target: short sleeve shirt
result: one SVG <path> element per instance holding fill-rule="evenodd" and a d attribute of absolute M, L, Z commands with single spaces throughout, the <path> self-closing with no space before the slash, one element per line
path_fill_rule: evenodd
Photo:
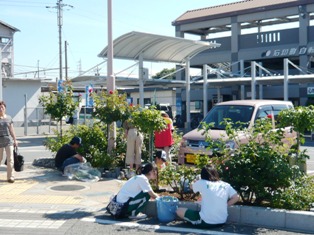
<path fill-rule="evenodd" d="M 13 141 L 10 135 L 9 126 L 14 123 L 13 122 L 12 117 L 8 115 L 6 115 L 6 117 L 2 119 L 0 119 L 0 148 L 6 147 L 7 146 L 11 146 L 13 145 Z"/>
<path fill-rule="evenodd" d="M 150 184 L 148 179 L 146 176 L 142 174 L 143 175 L 137 175 L 128 180 L 123 186 L 117 195 L 117 201 L 121 203 L 127 202 L 130 198 L 133 198 L 141 192 L 148 192 L 153 191 Z"/>
<path fill-rule="evenodd" d="M 64 161 L 69 158 L 77 154 L 77 151 L 72 147 L 68 144 L 66 144 L 62 146 L 58 151 L 55 158 L 55 165 L 57 168 L 61 167 Z"/>
<path fill-rule="evenodd" d="M 227 203 L 230 198 L 237 193 L 230 184 L 222 181 L 218 181 L 214 182 L 202 179 L 197 181 L 193 185 L 193 192 L 200 192 L 202 198 L 200 216 L 203 221 L 209 224 L 218 224 L 225 223 L 227 219 L 228 213 L 227 209 L 228 207 Z"/>

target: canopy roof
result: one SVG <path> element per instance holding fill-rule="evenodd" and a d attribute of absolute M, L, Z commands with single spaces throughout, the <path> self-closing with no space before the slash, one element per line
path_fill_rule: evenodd
<path fill-rule="evenodd" d="M 80 88 L 79 87 L 83 88 L 87 85 L 92 84 L 96 87 L 107 87 L 108 78 L 105 76 L 81 76 L 74 78 L 71 80 L 76 88 Z M 145 79 L 144 82 L 145 88 L 156 88 L 160 87 L 175 88 L 181 87 L 181 88 L 185 87 L 186 82 L 185 81 L 177 80 L 172 80 L 164 79 L 166 80 L 156 79 Z M 116 77 L 115 80 L 116 86 L 120 89 L 138 89 L 139 87 L 139 80 L 138 78 L 126 77 Z"/>
<path fill-rule="evenodd" d="M 158 35 L 132 31 L 119 37 L 113 41 L 113 55 L 115 59 L 121 59 L 138 60 L 141 54 L 144 61 L 158 62 L 162 62 L 183 63 L 187 58 L 191 58 L 197 54 L 205 50 L 209 49 L 213 47 L 219 47 L 220 44 L 201 41 L 197 41 L 181 38 Z M 101 57 L 107 57 L 108 50 L 108 46 L 104 48 L 98 56 Z"/>

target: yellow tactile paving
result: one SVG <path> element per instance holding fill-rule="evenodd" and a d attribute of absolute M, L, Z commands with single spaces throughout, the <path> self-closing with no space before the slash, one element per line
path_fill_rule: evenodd
<path fill-rule="evenodd" d="M 82 199 L 78 197 L 70 196 L 63 196 L 43 195 L 28 195 L 24 193 L 39 183 L 34 181 L 20 180 L 16 180 L 16 182 L 12 184 L 8 184 L 2 174 L 0 177 L 0 203 L 11 203 L 15 202 L 20 203 L 28 203 L 51 204 L 79 204 Z"/>
<path fill-rule="evenodd" d="M 0 195 L 18 195 L 22 193 L 31 188 L 37 184 L 39 183 L 32 181 L 28 181 L 22 180 L 24 181 L 18 180 L 13 184 L 9 184 L 6 182 L 5 184 L 1 184 L 0 182 Z"/>

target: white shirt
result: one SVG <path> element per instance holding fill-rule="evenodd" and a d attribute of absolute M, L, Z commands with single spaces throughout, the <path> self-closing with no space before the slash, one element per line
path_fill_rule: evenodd
<path fill-rule="evenodd" d="M 148 179 L 145 175 L 141 174 L 143 175 L 137 175 L 128 180 L 123 186 L 117 195 L 117 202 L 122 203 L 123 203 L 129 200 L 129 198 L 134 197 L 140 193 L 141 191 L 146 192 L 153 191 Z"/>
<path fill-rule="evenodd" d="M 225 223 L 227 219 L 228 214 L 227 207 L 228 207 L 227 203 L 230 198 L 237 193 L 232 187 L 231 185 L 227 183 L 222 181 L 218 181 L 214 182 L 201 179 L 194 183 L 192 187 L 194 192 L 200 192 L 202 198 L 200 216 L 202 220 L 209 224 L 216 224 Z"/>

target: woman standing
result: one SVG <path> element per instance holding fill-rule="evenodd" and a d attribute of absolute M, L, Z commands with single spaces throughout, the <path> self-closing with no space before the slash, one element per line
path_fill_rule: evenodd
<path fill-rule="evenodd" d="M 149 182 L 149 180 L 156 178 L 156 170 L 151 163 L 147 163 L 141 170 L 141 175 L 134 176 L 126 182 L 118 193 L 116 199 L 117 202 L 122 203 L 128 203 L 126 215 L 131 219 L 143 219 L 147 217 L 147 215 L 139 213 L 143 207 L 147 204 L 150 198 L 156 199 L 158 196 L 153 190 Z"/>
<path fill-rule="evenodd" d="M 125 120 L 127 121 L 124 121 L 123 126 L 125 132 L 125 136 L 127 140 L 127 148 L 126 153 L 125 164 L 130 166 L 130 171 L 128 175 L 128 179 L 135 175 L 135 173 L 139 168 L 141 163 L 141 159 L 143 140 L 143 134 L 139 132 L 139 131 L 129 120 Z"/>
<path fill-rule="evenodd" d="M 6 112 L 6 105 L 4 101 L 0 101 L 0 164 L 3 158 L 3 153 L 5 149 L 7 161 L 7 181 L 10 183 L 14 183 L 14 159 L 13 152 L 14 146 L 17 147 L 18 145 L 15 134 L 13 126 L 13 121 L 11 117 L 12 116 L 7 115 Z"/>
<path fill-rule="evenodd" d="M 168 114 L 163 111 L 161 111 L 161 115 L 164 119 L 166 123 L 166 129 L 163 130 L 159 132 L 155 132 L 154 140 L 155 146 L 155 148 L 164 150 L 166 153 L 166 155 L 167 161 L 171 163 L 172 161 L 170 154 L 170 150 L 172 145 L 174 144 L 173 133 L 174 129 L 172 120 L 171 119 Z"/>

